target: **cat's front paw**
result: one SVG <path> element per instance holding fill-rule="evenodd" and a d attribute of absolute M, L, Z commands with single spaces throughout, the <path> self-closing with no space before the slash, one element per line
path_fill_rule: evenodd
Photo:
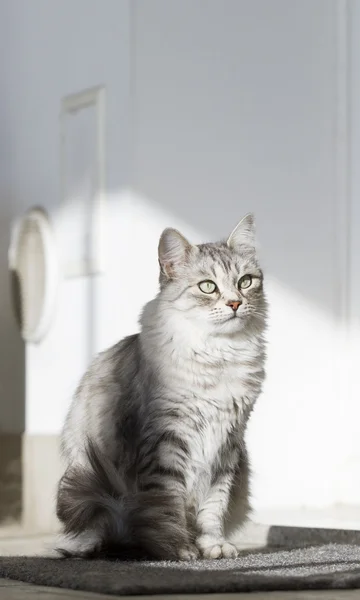
<path fill-rule="evenodd" d="M 207 537 L 209 536 L 204 536 L 197 539 L 197 545 L 204 559 L 234 558 L 238 556 L 238 551 L 236 547 L 232 544 L 222 539 L 218 540 Z"/>

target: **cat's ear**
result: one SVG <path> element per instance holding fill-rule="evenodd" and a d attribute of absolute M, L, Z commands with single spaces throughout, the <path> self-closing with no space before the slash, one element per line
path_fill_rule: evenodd
<path fill-rule="evenodd" d="M 168 278 L 173 277 L 180 266 L 185 263 L 192 246 L 180 232 L 171 228 L 167 228 L 163 232 L 160 238 L 158 248 L 158 257 L 161 270 Z"/>
<path fill-rule="evenodd" d="M 228 248 L 235 249 L 239 246 L 244 245 L 250 246 L 256 248 L 256 242 L 255 219 L 253 214 L 249 213 L 240 221 L 230 235 L 227 241 Z"/>

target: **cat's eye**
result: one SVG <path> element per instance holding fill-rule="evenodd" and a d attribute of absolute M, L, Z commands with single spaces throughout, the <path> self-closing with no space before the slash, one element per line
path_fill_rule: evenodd
<path fill-rule="evenodd" d="M 241 277 L 238 283 L 238 288 L 241 289 L 245 289 L 250 287 L 252 283 L 252 279 L 251 275 L 245 275 Z"/>
<path fill-rule="evenodd" d="M 212 281 L 210 280 L 207 280 L 200 282 L 198 285 L 199 288 L 203 293 L 210 294 L 214 293 L 217 288 L 216 284 Z"/>

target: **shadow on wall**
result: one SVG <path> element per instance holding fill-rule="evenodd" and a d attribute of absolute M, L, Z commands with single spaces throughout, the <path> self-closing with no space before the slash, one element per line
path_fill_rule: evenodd
<path fill-rule="evenodd" d="M 7 342 L 1 344 L 0 359 L 0 411 L 1 415 L 0 424 L 0 525 L 20 520 L 22 507 L 22 482 L 23 478 L 22 459 L 22 437 L 25 426 L 25 346 L 18 329 L 19 307 L 19 288 L 18 281 L 10 276 L 7 265 L 8 244 L 10 232 L 5 230 L 0 224 L 1 233 L 0 238 L 0 247 L 1 273 L 8 278 L 1 283 L 2 295 L 0 317 L 0 337 Z M 2 209 L 2 218 L 6 209 L 6 203 Z M 5 217 L 4 224 L 8 221 Z"/>
<path fill-rule="evenodd" d="M 204 3 L 183 2 L 173 3 L 158 0 L 152 3 L 135 2 L 133 11 L 137 34 L 133 50 L 133 186 L 140 196 L 154 200 L 160 207 L 214 239 L 227 233 L 242 214 L 252 211 L 257 217 L 260 239 L 264 249 L 263 263 L 267 272 L 303 297 L 318 305 L 322 311 L 336 312 L 339 304 L 334 296 L 334 283 L 341 276 L 336 261 L 334 242 L 338 233 L 335 211 L 338 188 L 338 154 L 341 149 L 337 103 L 347 91 L 338 87 L 339 98 L 333 93 L 337 86 L 338 19 L 336 5 L 325 1 L 290 4 L 283 0 L 227 1 L 226 8 L 214 0 L 206 3 L 206 19 L 204 19 Z"/>
<path fill-rule="evenodd" d="M 22 512 L 22 491 L 23 479 L 22 456 L 22 435 L 16 434 L 0 434 L 1 451 L 0 456 L 0 525 L 9 524 L 20 520 Z"/>

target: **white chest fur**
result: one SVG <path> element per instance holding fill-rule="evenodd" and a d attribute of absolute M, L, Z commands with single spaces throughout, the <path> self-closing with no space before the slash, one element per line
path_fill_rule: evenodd
<path fill-rule="evenodd" d="M 163 360 L 162 377 L 164 381 L 170 382 L 173 392 L 178 391 L 181 395 L 191 397 L 195 396 L 209 401 L 216 400 L 224 406 L 236 400 L 241 409 L 241 399 L 247 395 L 247 384 L 249 376 L 258 368 L 257 361 L 257 349 L 255 344 L 243 340 L 211 339 L 204 340 L 190 339 L 187 344 L 179 347 L 173 346 L 167 358 Z"/>
<path fill-rule="evenodd" d="M 256 353 L 254 348 L 248 344 L 238 342 L 230 344 L 225 340 L 211 339 L 201 345 L 198 340 L 190 340 L 194 343 L 178 347 L 174 346 L 162 364 L 161 378 L 169 401 L 181 407 L 183 418 L 181 422 L 182 431 L 189 441 L 192 459 L 200 468 L 209 467 L 214 461 L 222 445 L 226 442 L 229 432 L 235 427 L 241 428 L 244 414 L 252 400 L 248 387 L 249 376 L 255 367 Z"/>

